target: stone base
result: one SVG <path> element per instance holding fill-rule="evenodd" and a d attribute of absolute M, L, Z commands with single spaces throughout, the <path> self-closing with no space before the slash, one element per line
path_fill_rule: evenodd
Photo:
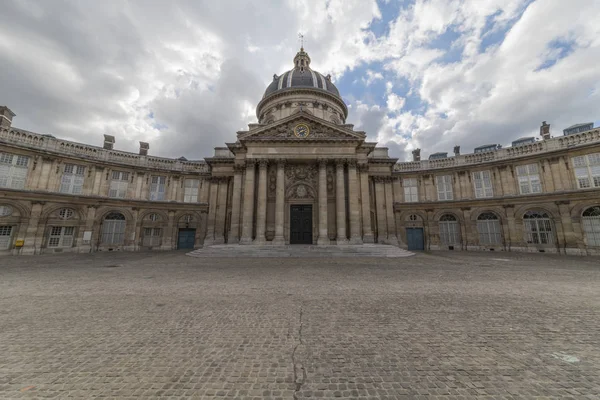
<path fill-rule="evenodd" d="M 249 245 L 253 244 L 253 239 L 251 238 L 241 238 L 239 242 L 240 245 Z"/>
<path fill-rule="evenodd" d="M 330 245 L 331 242 L 329 238 L 327 237 L 322 237 L 324 238 L 319 237 L 317 241 L 317 245 L 323 246 L 324 245 Z"/>
<path fill-rule="evenodd" d="M 363 241 L 361 237 L 359 236 L 355 236 L 350 238 L 349 244 L 355 245 L 359 245 L 363 244 Z"/>
<path fill-rule="evenodd" d="M 336 244 L 339 245 L 348 245 L 349 243 L 348 239 L 344 238 L 340 239 L 336 239 Z"/>
<path fill-rule="evenodd" d="M 363 243 L 375 243 L 374 236 L 373 234 L 365 234 L 362 239 Z"/>
<path fill-rule="evenodd" d="M 285 238 L 283 236 L 279 237 L 276 236 L 271 242 L 272 245 L 278 246 L 282 246 L 286 244 L 285 242 Z"/>

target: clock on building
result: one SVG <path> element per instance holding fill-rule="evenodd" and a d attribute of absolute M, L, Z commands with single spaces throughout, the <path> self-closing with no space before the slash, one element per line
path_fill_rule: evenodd
<path fill-rule="evenodd" d="M 309 136 L 310 130 L 307 124 L 302 123 L 297 125 L 294 128 L 294 133 L 296 137 L 301 138 L 305 138 Z"/>

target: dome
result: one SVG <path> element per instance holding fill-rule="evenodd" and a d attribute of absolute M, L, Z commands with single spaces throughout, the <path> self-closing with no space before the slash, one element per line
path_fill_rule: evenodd
<path fill-rule="evenodd" d="M 281 75 L 274 75 L 272 83 L 266 89 L 263 99 L 273 94 L 286 89 L 293 88 L 310 88 L 324 90 L 341 99 L 339 91 L 331 81 L 330 75 L 325 76 L 318 72 L 310 69 L 310 58 L 302 47 L 294 59 L 295 66 L 292 70 L 285 72 Z"/>

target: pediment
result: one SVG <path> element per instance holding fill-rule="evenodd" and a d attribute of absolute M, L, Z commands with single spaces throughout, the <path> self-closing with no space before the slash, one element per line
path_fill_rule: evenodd
<path fill-rule="evenodd" d="M 238 134 L 238 138 L 241 142 L 246 141 L 320 141 L 339 140 L 364 141 L 366 137 L 365 133 L 352 131 L 346 127 L 337 125 L 318 118 L 306 113 L 299 113 L 272 124 L 255 129 L 248 132 L 242 132 Z M 295 132 L 295 128 L 302 124 L 306 125 L 309 129 L 308 135 L 304 136 L 300 136 Z"/>

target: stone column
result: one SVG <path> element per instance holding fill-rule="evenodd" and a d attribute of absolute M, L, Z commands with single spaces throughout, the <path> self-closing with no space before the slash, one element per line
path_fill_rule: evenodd
<path fill-rule="evenodd" d="M 360 215 L 359 204 L 360 192 L 358 188 L 357 167 L 356 160 L 350 160 L 348 164 L 348 190 L 349 202 L 350 236 L 350 244 L 362 244 L 360 225 Z"/>
<path fill-rule="evenodd" d="M 348 240 L 346 236 L 346 221 L 345 198 L 344 169 L 345 160 L 339 158 L 336 162 L 336 223 L 337 229 L 336 242 L 338 245 L 343 244 L 348 244 Z"/>
<path fill-rule="evenodd" d="M 37 201 L 33 201 L 31 207 L 31 211 L 29 221 L 24 239 L 24 245 L 20 251 L 20 254 L 26 255 L 30 255 L 39 254 L 40 249 L 41 245 L 41 241 L 38 237 L 38 233 L 39 221 L 45 202 Z"/>
<path fill-rule="evenodd" d="M 570 201 L 566 200 L 561 201 L 555 201 L 555 203 L 558 207 L 560 215 L 560 220 L 562 227 L 562 232 L 558 229 L 559 227 L 555 223 L 556 236 L 558 239 L 559 253 L 580 255 L 579 248 L 578 250 L 577 236 L 574 230 L 573 223 L 569 208 Z M 561 236 L 563 240 L 561 241 Z"/>
<path fill-rule="evenodd" d="M 135 199 L 142 199 L 142 191 L 144 174 L 146 173 L 142 172 L 138 171 L 139 172 L 136 172 L 137 177 L 136 184 Z"/>
<path fill-rule="evenodd" d="M 252 242 L 253 225 L 254 203 L 255 181 L 255 160 L 247 160 L 245 184 L 244 191 L 242 225 L 242 235 L 240 240 L 240 244 L 251 244 Z"/>
<path fill-rule="evenodd" d="M 170 197 L 166 192 L 165 195 L 165 200 L 175 201 L 176 202 L 180 201 L 178 198 L 178 190 L 180 183 L 180 176 L 176 175 L 171 177 L 171 192 Z"/>
<path fill-rule="evenodd" d="M 463 212 L 463 216 L 464 226 L 462 238 L 462 250 L 477 250 L 477 246 L 474 245 L 479 242 L 478 241 L 475 236 L 473 230 L 473 222 L 471 219 L 471 207 L 461 207 L 461 211 Z"/>
<path fill-rule="evenodd" d="M 242 178 L 244 166 L 240 165 L 234 165 L 233 193 L 232 198 L 232 206 L 231 223 L 230 234 L 228 238 L 228 243 L 235 244 L 239 243 L 240 237 L 240 213 L 242 186 Z"/>
<path fill-rule="evenodd" d="M 215 229 L 214 244 L 221 244 L 225 243 L 225 236 L 224 236 L 226 227 L 225 226 L 226 221 L 229 179 L 228 177 L 221 177 L 218 181 L 218 205 L 216 210 L 215 221 Z"/>
<path fill-rule="evenodd" d="M 371 218 L 371 206 L 369 185 L 368 170 L 368 164 L 359 164 L 360 176 L 361 197 L 362 213 L 362 230 L 363 238 L 362 236 L 363 243 L 374 243 L 374 237 L 372 229 Z"/>
<path fill-rule="evenodd" d="M 104 169 L 104 167 L 95 166 L 94 169 L 94 179 L 93 186 L 91 194 L 94 195 L 106 195 L 106 193 L 100 193 L 102 181 L 102 177 Z"/>
<path fill-rule="evenodd" d="M 275 236 L 272 242 L 275 245 L 285 245 L 284 230 L 284 216 L 285 212 L 284 208 L 285 196 L 285 160 L 279 159 L 277 162 L 276 189 L 275 219 Z"/>
<path fill-rule="evenodd" d="M 518 238 L 517 233 L 515 220 L 514 205 L 507 204 L 503 206 L 506 216 L 506 222 L 503 226 L 504 240 L 506 250 L 511 251 L 511 248 Z"/>
<path fill-rule="evenodd" d="M 201 178 L 200 181 L 200 185 L 201 185 L 199 197 L 201 203 L 208 203 L 209 199 L 210 182 L 209 179 L 205 178 Z"/>
<path fill-rule="evenodd" d="M 385 198 L 384 182 L 382 177 L 374 177 L 375 185 L 375 196 L 376 206 L 377 228 L 377 243 L 387 244 L 387 230 Z"/>
<path fill-rule="evenodd" d="M 175 232 L 174 233 L 175 227 L 175 210 L 168 210 L 168 217 L 167 226 L 164 234 L 163 235 L 161 249 L 166 250 L 171 250 L 176 249 L 177 238 L 174 238 Z M 175 244 L 174 242 L 175 239 Z"/>
<path fill-rule="evenodd" d="M 93 205 L 87 205 L 87 213 L 84 225 L 83 226 L 78 235 L 78 242 L 79 252 L 93 252 L 94 250 L 93 244 L 98 242 L 98 238 L 94 236 L 94 226 L 96 222 L 96 216 L 97 206 Z M 92 236 L 89 243 L 83 243 L 83 237 L 86 230 L 92 232 Z M 99 231 L 98 234 L 102 234 Z"/>
<path fill-rule="evenodd" d="M 50 177 L 51 168 L 54 161 L 54 159 L 50 157 L 48 157 L 42 156 L 43 163 L 42 166 L 41 176 L 39 185 L 39 189 L 42 190 L 47 190 Z"/>
<path fill-rule="evenodd" d="M 259 177 L 257 199 L 257 209 L 256 232 L 255 244 L 266 244 L 266 239 L 265 235 L 266 231 L 266 221 L 267 199 L 267 174 L 268 160 L 259 160 Z"/>
<path fill-rule="evenodd" d="M 396 227 L 394 210 L 393 199 L 393 194 L 392 177 L 386 177 L 385 184 L 385 196 L 387 225 L 388 235 L 387 239 L 389 244 L 398 245 L 398 241 L 396 233 Z"/>
<path fill-rule="evenodd" d="M 210 184 L 209 211 L 207 221 L 207 232 L 205 238 L 204 245 L 211 245 L 215 244 L 215 222 L 216 214 L 218 206 L 218 179 L 212 178 L 207 180 Z"/>
<path fill-rule="evenodd" d="M 328 235 L 328 215 L 327 211 L 328 207 L 327 180 L 327 159 L 320 159 L 319 162 L 318 200 L 319 220 L 319 232 L 317 242 L 318 245 L 329 245 L 330 241 Z"/>

